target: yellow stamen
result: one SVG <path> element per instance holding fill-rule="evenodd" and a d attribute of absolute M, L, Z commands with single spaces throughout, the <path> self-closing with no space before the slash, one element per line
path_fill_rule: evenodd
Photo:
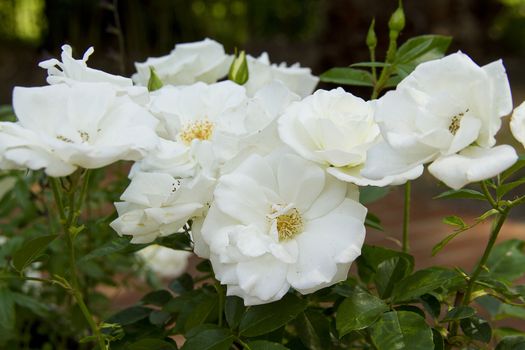
<path fill-rule="evenodd" d="M 299 212 L 295 207 L 286 214 L 281 215 L 276 218 L 277 222 L 277 229 L 278 233 L 279 241 L 285 241 L 291 239 L 303 231 L 303 220 Z"/>
<path fill-rule="evenodd" d="M 214 124 L 206 119 L 204 120 L 199 120 L 186 126 L 183 130 L 179 135 L 180 138 L 184 143 L 189 144 L 195 139 L 204 140 L 209 140 L 212 136 Z"/>
<path fill-rule="evenodd" d="M 451 120 L 451 122 L 448 128 L 448 129 L 452 135 L 456 135 L 456 134 L 460 127 L 462 117 L 470 110 L 468 108 L 466 111 L 453 116 Z"/>

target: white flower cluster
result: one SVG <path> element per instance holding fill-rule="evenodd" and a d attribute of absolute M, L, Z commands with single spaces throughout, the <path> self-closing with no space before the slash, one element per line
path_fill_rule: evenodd
<path fill-rule="evenodd" d="M 218 42 L 206 39 L 200 42 L 177 45 L 169 55 L 136 63 L 137 73 L 131 79 L 115 76 L 87 67 L 88 50 L 81 61 L 73 59 L 70 46 L 63 46 L 62 61 L 52 60 L 40 63 L 48 72 L 50 86 L 34 88 L 15 88 L 13 101 L 18 123 L 0 123 L 0 168 L 44 169 L 49 176 L 67 176 L 79 168 L 98 168 L 119 160 L 135 160 L 130 174 L 131 182 L 116 205 L 119 217 L 110 224 L 120 235 L 130 235 L 133 243 L 151 243 L 158 237 L 175 234 L 191 219 L 195 254 L 211 260 L 216 278 L 227 287 L 227 294 L 241 296 L 247 305 L 267 303 L 280 299 L 291 287 L 302 293 L 310 293 L 345 279 L 351 264 L 360 253 L 365 235 L 364 223 L 367 211 L 359 202 L 358 186 L 384 186 L 401 184 L 419 177 L 428 162 L 431 174 L 453 188 L 492 177 L 511 166 L 518 159 L 514 149 L 506 145 L 495 146 L 495 136 L 501 125 L 500 118 L 511 112 L 512 106 L 509 86 L 505 71 L 500 60 L 481 68 L 461 52 L 420 65 L 394 89 L 378 100 L 365 101 L 341 89 L 313 91 L 318 81 L 308 68 L 271 64 L 266 53 L 257 58 L 247 56 L 249 79 L 243 86 L 224 79 L 233 59 Z M 525 110 L 523 106 L 516 110 L 511 126 L 517 139 L 525 144 Z M 151 93 L 145 88 L 150 78 L 151 67 L 164 85 Z"/>

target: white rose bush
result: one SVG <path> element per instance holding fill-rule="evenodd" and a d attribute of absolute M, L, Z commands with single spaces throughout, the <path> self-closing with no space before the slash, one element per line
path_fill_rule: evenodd
<path fill-rule="evenodd" d="M 135 63 L 136 72 L 130 79 L 88 67 L 92 48 L 77 60 L 70 45 L 63 45 L 61 58 L 39 63 L 48 72 L 46 87 L 14 87 L 12 107 L 0 109 L 0 184 L 5 184 L 0 201 L 2 240 L 0 247 L 0 346 L 7 349 L 24 348 L 83 349 L 248 349 L 520 349 L 525 343 L 525 332 L 491 322 L 508 317 L 524 318 L 525 289 L 516 282 L 525 274 L 524 242 L 517 240 L 494 244 L 511 210 L 525 202 L 520 171 L 525 165 L 525 103 L 513 110 L 510 86 L 502 60 L 479 66 L 464 52 L 446 54 L 451 38 L 438 35 L 417 36 L 398 45 L 398 37 L 406 22 L 400 6 L 389 19 L 389 45 L 383 62 L 376 61 L 377 40 L 373 21 L 366 38 L 371 61 L 330 69 L 318 78 L 305 66 L 272 63 L 266 52 L 256 58 L 241 51 L 230 56 L 221 44 L 211 39 L 176 45 L 170 54 Z M 432 200 L 459 199 L 484 201 L 489 209 L 469 225 L 456 215 L 444 219 L 454 230 L 428 254 L 438 254 L 455 236 L 484 221 L 493 220 L 489 240 L 473 270 L 433 267 L 417 270 L 409 248 L 411 186 L 426 170 L 445 191 Z M 381 213 L 370 213 L 365 205 L 382 197 L 393 186 L 404 186 L 405 201 L 397 209 L 404 222 L 398 250 L 364 244 L 368 229 L 382 230 Z M 114 305 L 106 289 L 124 287 L 142 293 L 139 302 L 125 309 Z M 497 135 L 511 113 L 510 130 L 517 143 Z M 354 95 L 351 86 L 370 87 L 370 100 Z M 319 81 L 346 86 L 315 90 Z"/>

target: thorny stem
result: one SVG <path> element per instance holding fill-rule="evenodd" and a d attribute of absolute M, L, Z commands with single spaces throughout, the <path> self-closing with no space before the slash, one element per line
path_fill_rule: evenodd
<path fill-rule="evenodd" d="M 218 309 L 218 326 L 221 327 L 223 322 L 224 303 L 225 301 L 224 295 L 224 291 L 219 281 L 216 281 L 214 285 L 215 288 L 217 292 L 219 298 Z"/>
<path fill-rule="evenodd" d="M 370 54 L 370 59 L 372 63 L 374 63 L 376 59 L 375 54 L 375 49 L 370 48 L 369 50 Z M 371 67 L 372 75 L 374 82 L 377 80 L 377 71 L 375 66 L 373 66 Z"/>
<path fill-rule="evenodd" d="M 59 180 L 56 178 L 49 177 L 51 178 L 49 178 L 52 189 L 55 202 L 57 206 L 61 221 L 65 221 L 65 218 L 63 205 L 60 193 L 60 187 Z"/>
<path fill-rule="evenodd" d="M 119 49 L 119 63 L 121 74 L 125 74 L 125 48 L 121 22 L 120 17 L 118 10 L 118 0 L 113 0 L 113 11 L 115 26 L 116 29 L 115 34 L 117 37 Z"/>
<path fill-rule="evenodd" d="M 481 181 L 481 186 L 483 193 L 485 196 L 490 205 L 495 209 L 499 211 L 498 205 L 494 199 L 493 198 L 490 192 L 486 183 L 486 181 Z"/>
<path fill-rule="evenodd" d="M 101 333 L 91 313 L 85 303 L 81 290 L 80 291 L 76 267 L 76 257 L 74 243 L 74 239 L 77 233 L 72 229 L 77 225 L 77 220 L 87 192 L 90 171 L 88 170 L 84 173 L 74 177 L 70 189 L 66 191 L 67 201 L 67 218 L 62 201 L 57 179 L 53 178 L 51 180 L 54 195 L 63 229 L 63 233 L 69 250 L 70 278 L 71 283 L 68 283 L 70 287 L 69 291 L 75 299 L 81 311 L 89 325 L 98 344 L 100 350 L 106 350 L 106 345 Z M 79 181 L 82 182 L 78 200 L 76 200 L 76 189 Z"/>
<path fill-rule="evenodd" d="M 468 306 L 470 304 L 472 295 L 477 279 L 483 270 L 486 269 L 486 263 L 495 244 L 500 231 L 507 217 L 509 212 L 512 207 L 521 203 L 523 197 L 511 202 L 508 206 L 502 207 L 496 202 L 494 200 L 488 189 L 487 185 L 485 181 L 481 181 L 481 186 L 484 194 L 487 200 L 498 213 L 492 224 L 490 236 L 482 256 L 468 280 L 466 289 L 464 294 L 461 298 L 460 291 L 456 297 L 458 301 L 461 300 L 460 305 Z M 458 331 L 458 322 L 456 321 L 450 324 L 450 335 L 448 338 L 450 339 L 456 335 Z M 452 344 L 448 343 L 447 348 L 448 349 L 452 348 Z"/>
<path fill-rule="evenodd" d="M 475 270 L 470 277 L 468 282 L 466 291 L 463 300 L 462 304 L 467 306 L 470 302 L 471 296 L 476 280 L 481 272 L 484 268 L 492 249 L 493 248 L 501 228 L 507 217 L 509 209 L 508 208 L 503 210 L 503 212 L 498 215 L 493 224 L 490 237 L 482 257 L 476 266 Z"/>
<path fill-rule="evenodd" d="M 404 210 L 403 229 L 402 246 L 402 250 L 405 254 L 409 252 L 409 227 L 410 215 L 411 193 L 411 182 L 407 181 L 405 185 L 404 200 Z"/>

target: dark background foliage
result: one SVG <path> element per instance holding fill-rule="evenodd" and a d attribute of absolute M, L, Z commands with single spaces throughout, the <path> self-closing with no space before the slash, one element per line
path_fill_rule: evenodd
<path fill-rule="evenodd" d="M 35 64 L 41 60 L 59 55 L 61 45 L 66 42 L 72 45 L 78 58 L 90 45 L 95 47 L 95 54 L 91 59 L 91 65 L 111 72 L 129 75 L 134 71 L 132 62 L 145 60 L 149 56 L 168 54 L 176 43 L 199 40 L 209 36 L 224 44 L 227 52 L 233 52 L 234 47 L 244 48 L 253 55 L 268 51 L 273 62 L 299 62 L 312 68 L 317 75 L 329 68 L 367 60 L 368 52 L 363 40 L 371 19 L 375 17 L 380 50 L 387 45 L 387 21 L 398 1 L 390 0 L 134 0 L 115 2 L 109 0 L 0 0 L 0 79 L 3 83 L 0 88 L 0 104 L 9 104 L 12 87 L 16 85 L 42 85 L 46 74 Z M 424 33 L 452 35 L 454 39 L 451 51 L 461 49 L 481 64 L 502 57 L 508 69 L 515 93 L 521 95 L 521 83 L 525 74 L 522 64 L 525 53 L 525 0 L 406 0 L 404 4 L 407 17 L 407 25 L 401 37 L 402 41 L 412 36 Z"/>

